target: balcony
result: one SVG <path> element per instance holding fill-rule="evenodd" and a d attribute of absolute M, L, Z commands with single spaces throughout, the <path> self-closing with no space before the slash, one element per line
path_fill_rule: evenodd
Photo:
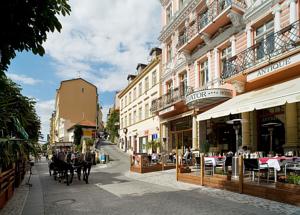
<path fill-rule="evenodd" d="M 175 88 L 169 91 L 169 92 L 162 96 L 157 99 L 153 100 L 151 106 L 151 112 L 157 112 L 175 104 L 181 102 L 183 102 L 185 95 L 186 90 L 182 85 L 181 87 Z"/>
<path fill-rule="evenodd" d="M 241 25 L 242 14 L 243 14 L 246 6 L 243 0 L 214 0 L 211 4 L 207 6 L 207 11 L 194 20 L 185 30 L 183 34 L 179 36 L 178 41 L 178 51 L 186 51 L 190 52 L 191 51 L 204 41 L 204 42 L 212 36 L 222 27 L 226 25 L 231 22 L 235 26 Z"/>
<path fill-rule="evenodd" d="M 187 27 L 183 35 L 180 35 L 178 41 L 178 51 L 192 51 L 202 40 L 200 36 L 199 35 L 199 25 L 197 20 L 195 20 L 191 25 Z"/>
<path fill-rule="evenodd" d="M 235 17 L 240 16 L 245 12 L 246 5 L 244 1 L 245 0 L 216 0 L 211 3 L 211 4 L 207 6 L 207 11 L 200 16 L 198 21 L 199 25 L 199 33 L 204 33 L 204 34 L 212 36 L 214 33 L 218 31 L 220 27 L 223 27 L 229 23 L 232 22 L 235 26 L 240 24 L 238 19 Z"/>
<path fill-rule="evenodd" d="M 294 23 L 286 27 L 275 33 L 269 35 L 252 46 L 248 48 L 242 52 L 228 59 L 225 64 L 222 75 L 222 79 L 231 79 L 243 73 L 249 73 L 255 67 L 287 55 L 292 53 L 300 44 L 299 27 L 299 20 Z"/>

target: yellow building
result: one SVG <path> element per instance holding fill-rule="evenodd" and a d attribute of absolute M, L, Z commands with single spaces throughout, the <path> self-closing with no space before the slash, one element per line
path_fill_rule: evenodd
<path fill-rule="evenodd" d="M 102 114 L 98 104 L 98 98 L 97 87 L 82 78 L 77 78 L 79 79 L 74 79 L 62 81 L 59 88 L 56 93 L 55 111 L 51 119 L 52 124 L 51 128 L 51 132 L 52 137 L 50 137 L 53 142 L 64 142 L 71 141 L 68 134 L 67 130 L 76 124 L 84 120 L 89 121 L 93 123 L 97 126 L 97 130 L 102 124 Z"/>

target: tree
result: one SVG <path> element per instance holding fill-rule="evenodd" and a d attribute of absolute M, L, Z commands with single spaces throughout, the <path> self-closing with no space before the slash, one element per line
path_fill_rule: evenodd
<path fill-rule="evenodd" d="M 37 142 L 39 138 L 40 134 L 40 120 L 36 113 L 35 108 L 35 101 L 21 94 L 21 88 L 16 84 L 4 75 L 0 75 L 0 135 L 5 137 L 12 136 L 22 138 L 22 133 L 21 135 L 16 126 L 15 120 L 17 119 L 28 135 L 28 139 L 31 141 Z"/>
<path fill-rule="evenodd" d="M 35 108 L 35 101 L 21 94 L 21 88 L 3 74 L 0 77 L 0 147 L 0 167 L 8 167 L 12 163 L 20 159 L 28 158 L 30 153 L 37 156 L 37 150 L 39 146 L 37 142 L 40 135 L 40 120 L 36 113 Z M 26 135 L 26 140 L 24 137 L 24 132 Z M 10 136 L 17 137 L 15 138 L 10 138 Z"/>
<path fill-rule="evenodd" d="M 118 132 L 119 126 L 118 127 L 119 123 L 119 112 L 115 110 L 113 110 L 109 117 L 107 121 L 107 124 L 106 129 L 110 136 L 109 137 L 110 141 L 113 142 L 114 142 L 115 138 L 119 136 Z"/>
<path fill-rule="evenodd" d="M 82 127 L 79 125 L 75 125 L 74 132 L 74 144 L 78 146 L 79 145 L 81 144 L 81 140 L 83 133 Z"/>
<path fill-rule="evenodd" d="M 35 54 L 43 55 L 45 51 L 42 45 L 46 40 L 48 32 L 53 32 L 56 30 L 60 32 L 62 26 L 57 17 L 59 15 L 63 15 L 70 14 L 71 8 L 67 0 L 2 0 L 0 3 L 0 24 L 1 28 L 0 35 L 0 72 L 7 70 L 10 60 L 16 56 L 16 51 L 31 51 Z"/>

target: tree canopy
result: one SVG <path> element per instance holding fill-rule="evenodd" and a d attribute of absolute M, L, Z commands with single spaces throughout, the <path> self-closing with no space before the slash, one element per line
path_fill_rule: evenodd
<path fill-rule="evenodd" d="M 4 75 L 0 75 L 0 136 L 12 136 L 21 137 L 20 133 L 16 127 L 15 122 L 15 118 L 19 121 L 21 126 L 24 128 L 28 135 L 29 140 L 38 141 L 40 134 L 40 119 L 36 113 L 35 106 L 35 101 L 21 94 L 21 89 L 19 86 Z"/>
<path fill-rule="evenodd" d="M 119 126 L 118 127 L 119 119 L 119 112 L 114 110 L 110 115 L 107 121 L 107 127 L 106 125 L 107 132 L 108 132 L 110 136 L 109 138 L 113 143 L 114 141 L 116 139 L 114 138 L 119 136 L 118 132 Z"/>
<path fill-rule="evenodd" d="M 0 3 L 0 24 L 1 28 L 0 35 L 0 72 L 7 70 L 10 60 L 16 56 L 16 51 L 31 51 L 35 54 L 43 55 L 45 51 L 42 45 L 47 39 L 47 32 L 53 32 L 56 30 L 60 32 L 62 26 L 57 17 L 56 16 L 69 14 L 71 10 L 68 0 L 2 0 Z"/>

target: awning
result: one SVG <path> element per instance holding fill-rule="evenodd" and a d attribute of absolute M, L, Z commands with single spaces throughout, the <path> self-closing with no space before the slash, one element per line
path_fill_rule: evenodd
<path fill-rule="evenodd" d="M 300 78 L 298 78 L 293 80 L 262 89 L 252 91 L 235 97 L 197 116 L 198 121 L 206 120 L 212 118 L 216 118 L 229 115 L 230 114 L 236 114 L 250 111 L 263 109 L 283 105 L 286 103 L 294 103 L 300 101 Z"/>

